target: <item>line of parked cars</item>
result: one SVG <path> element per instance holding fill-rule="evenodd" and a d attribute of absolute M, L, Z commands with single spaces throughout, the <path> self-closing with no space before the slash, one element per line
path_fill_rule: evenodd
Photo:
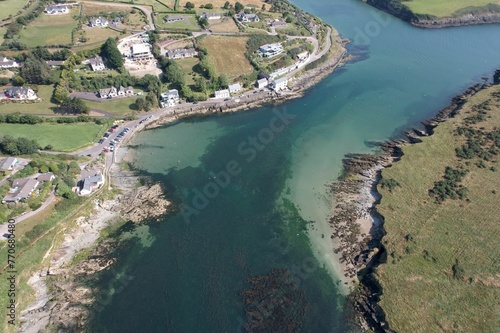
<path fill-rule="evenodd" d="M 120 132 L 114 140 L 110 140 L 109 145 L 109 147 L 104 147 L 103 152 L 107 153 L 108 152 L 113 152 L 117 143 L 119 143 L 123 138 L 129 131 L 130 129 L 127 127 Z M 112 132 L 119 127 L 116 125 L 109 129 L 110 132 Z M 106 140 L 105 138 L 102 139 Z"/>

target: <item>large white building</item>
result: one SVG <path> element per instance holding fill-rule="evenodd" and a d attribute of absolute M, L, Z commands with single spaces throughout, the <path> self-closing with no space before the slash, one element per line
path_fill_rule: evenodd
<path fill-rule="evenodd" d="M 271 84 L 271 88 L 276 91 L 278 91 L 283 90 L 287 88 L 288 80 L 286 77 L 283 77 L 272 82 Z"/>
<path fill-rule="evenodd" d="M 224 89 L 224 90 L 215 91 L 215 98 L 217 99 L 228 98 L 230 97 L 230 93 L 228 89 Z"/>
<path fill-rule="evenodd" d="M 241 83 L 235 83 L 228 86 L 229 93 L 230 92 L 232 94 L 242 90 L 242 88 L 240 84 Z"/>
<path fill-rule="evenodd" d="M 262 45 L 258 50 L 261 56 L 266 58 L 270 58 L 276 56 L 280 54 L 284 51 L 281 43 L 273 43 L 275 44 L 270 44 Z"/>
<path fill-rule="evenodd" d="M 131 49 L 132 49 L 132 57 L 134 61 L 140 61 L 149 60 L 153 59 L 153 56 L 150 50 L 149 45 L 150 44 L 142 43 L 140 44 L 134 44 Z"/>
<path fill-rule="evenodd" d="M 161 96 L 162 107 L 171 107 L 176 105 L 180 98 L 179 93 L 177 89 L 172 89 L 165 93 L 162 93 Z"/>

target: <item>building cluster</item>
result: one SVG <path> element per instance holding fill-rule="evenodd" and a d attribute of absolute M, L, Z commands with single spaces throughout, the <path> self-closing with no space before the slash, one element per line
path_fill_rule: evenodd
<path fill-rule="evenodd" d="M 230 98 L 232 94 L 234 94 L 242 90 L 242 88 L 241 84 L 237 82 L 228 86 L 228 89 L 226 89 L 215 91 L 215 98 L 217 99 L 221 99 Z"/>
<path fill-rule="evenodd" d="M 259 53 L 261 57 L 266 58 L 271 58 L 276 56 L 284 52 L 284 51 L 283 47 L 281 43 L 275 43 L 273 44 L 266 44 L 261 46 L 258 50 Z"/>
<path fill-rule="evenodd" d="M 98 91 L 99 97 L 104 99 L 105 98 L 109 99 L 119 97 L 123 97 L 132 96 L 134 93 L 133 88 L 134 87 L 130 86 L 126 88 L 122 86 L 120 86 L 118 90 L 117 88 L 112 86 L 112 87 L 101 89 Z"/>
<path fill-rule="evenodd" d="M 2 200 L 2 203 L 16 203 L 22 200 L 27 200 L 37 188 L 40 184 L 45 182 L 54 180 L 55 176 L 51 173 L 43 173 L 45 174 L 40 174 L 35 178 L 21 178 L 15 179 L 12 183 L 11 187 L 7 193 Z"/>
<path fill-rule="evenodd" d="M 277 91 L 285 90 L 287 88 L 288 84 L 288 79 L 287 77 L 283 77 L 278 79 L 273 79 L 271 76 L 264 73 L 260 73 L 259 76 L 258 80 L 256 82 L 255 86 L 259 89 L 268 88 Z"/>

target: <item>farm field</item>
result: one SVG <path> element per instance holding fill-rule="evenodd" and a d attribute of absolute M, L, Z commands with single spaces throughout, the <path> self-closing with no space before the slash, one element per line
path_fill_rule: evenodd
<path fill-rule="evenodd" d="M 22 42 L 26 43 L 28 47 L 33 47 L 42 45 L 54 45 L 69 44 L 72 42 L 71 37 L 72 30 L 77 26 L 77 22 L 72 17 L 76 9 L 72 9 L 69 14 L 61 15 L 50 15 L 42 14 L 25 29 L 22 30 L 20 38 Z"/>
<path fill-rule="evenodd" d="M 5 19 L 9 17 L 9 15 L 15 15 L 26 5 L 27 1 L 17 0 L 2 0 L 4 1 L 0 1 L 0 19 Z"/>
<path fill-rule="evenodd" d="M 0 113 L 4 114 L 9 113 L 18 112 L 26 114 L 46 114 L 50 115 L 54 113 L 55 108 L 58 106 L 50 101 L 54 89 L 51 85 L 49 86 L 38 86 L 38 90 L 37 94 L 39 98 L 42 98 L 42 101 L 38 103 L 11 103 L 3 104 L 0 108 Z"/>
<path fill-rule="evenodd" d="M 415 0 L 411 1 L 405 2 L 403 3 L 410 8 L 414 13 L 419 14 L 428 14 L 433 15 L 439 17 L 445 17 L 452 16 L 452 14 L 458 10 L 471 6 L 478 7 L 484 6 L 491 3 L 495 3 L 495 1 L 489 0 L 477 0 L 472 2 L 468 0 L 452 0 L 454 1 L 446 0 Z"/>
<path fill-rule="evenodd" d="M 10 135 L 14 137 L 25 137 L 35 140 L 43 147 L 49 144 L 52 145 L 54 150 L 61 151 L 70 151 L 78 149 L 97 141 L 106 129 L 106 125 L 98 125 L 94 123 L 49 124 L 43 123 L 34 125 L 20 124 L 6 124 L 2 123 L 0 126 L 0 132 L 4 135 Z"/>
<path fill-rule="evenodd" d="M 217 36 L 211 35 L 200 39 L 200 47 L 208 49 L 208 58 L 214 66 L 217 76 L 223 73 L 227 74 L 229 79 L 231 80 L 243 75 L 248 75 L 253 72 L 253 68 L 245 55 L 246 49 L 247 37 L 237 37 Z"/>
<path fill-rule="evenodd" d="M 423 143 L 404 146 L 402 159 L 382 171 L 383 180 L 394 180 L 400 184 L 391 191 L 378 186 L 383 199 L 377 209 L 385 218 L 384 226 L 387 233 L 383 240 L 388 255 L 387 262 L 377 268 L 376 275 L 383 288 L 380 304 L 385 311 L 391 328 L 398 332 L 430 333 L 437 332 L 499 332 L 500 294 L 500 272 L 498 240 L 500 236 L 499 214 L 500 176 L 498 155 L 494 155 L 486 160 L 472 155 L 471 159 L 457 158 L 455 149 L 466 145 L 467 137 L 456 132 L 459 127 L 498 134 L 500 123 L 500 85 L 482 91 L 471 98 L 457 116 L 439 125 L 432 136 L 423 138 Z M 429 193 L 437 181 L 443 181 L 446 167 L 469 171 L 459 183 L 467 189 L 464 199 L 446 199 L 440 205 Z M 485 136 L 473 137 L 474 142 L 481 142 L 482 147 L 495 146 L 495 142 Z M 489 99 L 489 105 L 483 108 L 480 104 Z"/>
<path fill-rule="evenodd" d="M 228 18 L 224 20 L 218 20 L 210 25 L 208 28 L 214 32 L 239 32 L 239 30 L 236 24 L 232 18 Z"/>
<path fill-rule="evenodd" d="M 85 47 L 85 46 L 92 47 L 93 45 L 97 46 L 101 43 L 103 43 L 106 39 L 110 37 L 114 38 L 120 36 L 122 36 L 121 33 L 112 29 L 104 28 L 86 28 L 81 30 L 76 34 L 76 38 L 84 37 L 88 40 L 84 43 L 78 44 L 78 48 L 81 49 Z"/>

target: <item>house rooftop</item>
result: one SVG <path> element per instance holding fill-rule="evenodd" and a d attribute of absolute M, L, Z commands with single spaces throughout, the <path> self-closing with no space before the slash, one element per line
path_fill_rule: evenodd
<path fill-rule="evenodd" d="M 148 46 L 148 44 L 143 43 L 141 44 L 134 44 L 132 47 L 132 53 L 135 54 L 140 54 L 149 52 L 150 50 Z"/>

